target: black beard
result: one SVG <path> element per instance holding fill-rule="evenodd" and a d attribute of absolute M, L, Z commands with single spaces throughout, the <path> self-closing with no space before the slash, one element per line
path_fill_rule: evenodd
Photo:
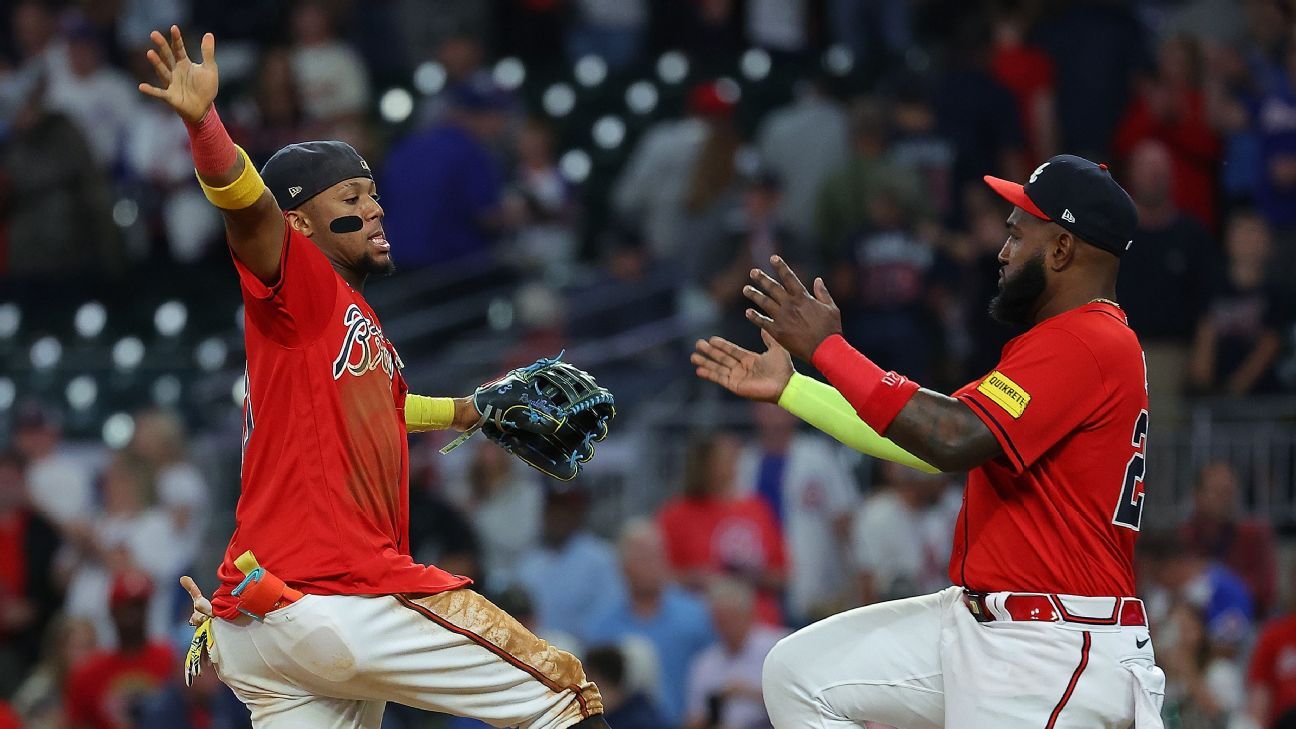
<path fill-rule="evenodd" d="M 1037 302 L 1045 290 L 1046 284 L 1044 257 L 1042 253 L 1026 261 L 1016 276 L 1005 278 L 998 294 L 989 302 L 989 314 L 994 320 L 1011 325 L 1031 325 Z"/>
<path fill-rule="evenodd" d="M 365 276 L 389 276 L 397 269 L 394 260 L 389 253 L 385 261 L 372 254 L 367 254 L 361 259 L 360 264 L 357 268 L 359 273 Z"/>

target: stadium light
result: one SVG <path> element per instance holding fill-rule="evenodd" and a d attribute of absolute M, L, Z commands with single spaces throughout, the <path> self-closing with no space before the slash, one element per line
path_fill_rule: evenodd
<path fill-rule="evenodd" d="M 656 67 L 659 78 L 665 83 L 673 85 L 682 82 L 689 73 L 689 62 L 686 56 L 678 51 L 666 51 L 658 60 Z"/>
<path fill-rule="evenodd" d="M 160 406 L 171 406 L 176 404 L 180 399 L 182 388 L 179 378 L 169 374 L 162 376 L 155 380 L 151 388 L 152 400 Z"/>
<path fill-rule="evenodd" d="M 245 374 L 240 374 L 233 384 L 231 391 L 231 396 L 235 405 L 241 406 L 244 402 L 247 392 L 247 379 Z"/>
<path fill-rule="evenodd" d="M 187 322 L 187 309 L 183 303 L 177 300 L 171 300 L 160 305 L 154 314 L 154 322 L 156 330 L 165 337 L 173 337 L 179 334 L 184 328 Z"/>
<path fill-rule="evenodd" d="M 133 418 L 129 414 L 122 412 L 112 414 L 106 419 L 102 427 L 102 439 L 109 448 L 116 450 L 125 447 L 133 436 L 135 425 Z"/>
<path fill-rule="evenodd" d="M 581 85 L 588 88 L 592 88 L 599 85 L 606 79 L 608 71 L 607 65 L 602 57 L 595 55 L 586 55 L 578 60 L 574 68 L 574 76 Z"/>
<path fill-rule="evenodd" d="M 559 160 L 559 169 L 563 176 L 570 182 L 577 184 L 584 182 L 588 177 L 592 168 L 592 163 L 588 153 L 580 149 L 572 149 L 565 153 Z"/>
<path fill-rule="evenodd" d="M 222 340 L 216 337 L 212 337 L 202 341 L 195 349 L 195 360 L 201 370 L 208 372 L 213 372 L 218 370 L 225 364 L 228 348 Z"/>
<path fill-rule="evenodd" d="M 633 113 L 641 115 L 651 113 L 656 106 L 659 98 L 657 89 L 651 82 L 644 80 L 634 82 L 628 87 L 625 94 L 625 102 L 627 106 Z"/>
<path fill-rule="evenodd" d="M 54 336 L 44 336 L 37 340 L 31 347 L 29 354 L 30 361 L 33 367 L 38 370 L 47 370 L 56 366 L 62 357 L 62 345 Z"/>
<path fill-rule="evenodd" d="M 733 79 L 729 77 L 719 77 L 715 83 L 716 94 L 725 102 L 731 104 L 737 104 L 741 99 L 742 94 L 740 85 Z"/>
<path fill-rule="evenodd" d="M 135 224 L 138 218 L 139 209 L 137 204 L 134 200 L 127 198 L 122 198 L 115 203 L 112 209 L 112 217 L 115 224 L 120 228 L 127 228 Z"/>
<path fill-rule="evenodd" d="M 772 61 L 768 52 L 759 48 L 751 48 L 743 54 L 740 61 L 740 68 L 744 76 L 751 81 L 761 81 L 768 77 L 772 67 Z"/>
<path fill-rule="evenodd" d="M 822 61 L 824 68 L 834 75 L 845 76 L 853 70 L 855 61 L 853 52 L 847 46 L 836 44 L 825 50 Z"/>
<path fill-rule="evenodd" d="M 83 304 L 78 308 L 74 316 L 74 327 L 80 336 L 87 339 L 99 336 L 102 332 L 106 324 L 106 309 L 99 301 L 91 301 Z"/>
<path fill-rule="evenodd" d="M 571 112 L 575 105 L 576 96 L 571 86 L 565 83 L 555 83 L 544 92 L 542 99 L 542 104 L 546 112 L 552 117 L 562 117 Z"/>
<path fill-rule="evenodd" d="M 592 135 L 595 142 L 601 148 L 610 150 L 619 147 L 624 140 L 626 129 L 624 122 L 618 117 L 614 115 L 607 115 L 597 120 L 592 129 Z"/>
<path fill-rule="evenodd" d="M 98 391 L 96 383 L 93 378 L 87 375 L 81 375 L 72 379 L 68 384 L 65 390 L 65 396 L 69 405 L 75 410 L 82 411 L 92 406 L 97 398 Z"/>
<path fill-rule="evenodd" d="M 114 363 L 119 369 L 126 370 L 134 369 L 142 362 L 145 352 L 144 345 L 139 338 L 132 336 L 127 336 L 118 341 L 113 347 L 111 356 Z"/>
<path fill-rule="evenodd" d="M 380 114 L 386 122 L 396 124 L 402 123 L 412 114 L 414 107 L 414 98 L 405 88 L 395 87 L 384 92 L 380 99 L 379 108 Z"/>
<path fill-rule="evenodd" d="M 440 63 L 433 61 L 426 61 L 418 66 L 414 72 L 413 81 L 415 87 L 422 95 L 432 95 L 440 92 L 444 87 L 447 77 L 446 71 Z"/>
<path fill-rule="evenodd" d="M 526 68 L 522 61 L 513 57 L 506 57 L 498 61 L 494 67 L 492 77 L 496 85 L 505 90 L 511 91 L 517 89 L 526 81 Z"/>
<path fill-rule="evenodd" d="M 13 303 L 0 304 L 0 337 L 6 338 L 10 338 L 15 335 L 20 327 L 22 318 L 21 311 L 17 305 Z"/>

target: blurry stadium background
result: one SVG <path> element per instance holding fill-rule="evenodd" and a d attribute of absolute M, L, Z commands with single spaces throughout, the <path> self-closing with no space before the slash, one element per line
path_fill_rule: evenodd
<path fill-rule="evenodd" d="M 218 105 L 234 137 L 259 164 L 286 142 L 343 138 L 373 163 L 399 272 L 366 288 L 416 392 L 457 395 L 509 368 L 561 350 L 617 393 L 619 414 L 613 433 L 577 482 L 561 488 L 478 442 L 443 458 L 438 433 L 411 440 L 414 556 L 464 574 L 543 635 L 583 656 L 610 704 L 612 726 L 750 729 L 768 725 L 757 694 L 760 658 L 781 632 L 852 606 L 941 588 L 961 479 L 926 477 L 865 459 L 797 426 L 777 408 L 752 408 L 695 379 L 686 358 L 695 338 L 716 333 L 755 347 L 739 291 L 747 269 L 779 251 L 805 276 L 824 275 L 843 310 L 848 339 L 879 362 L 945 392 L 985 372 L 1012 333 L 986 317 L 1007 208 L 979 183 L 984 173 L 1020 180 L 1057 151 L 1106 162 L 1140 205 L 1141 229 L 1122 265 L 1119 297 L 1146 348 L 1153 412 L 1138 583 L 1153 612 L 1158 659 L 1169 675 L 1168 728 L 1296 727 L 1296 627 L 1291 536 L 1296 514 L 1296 12 L 1288 0 L 110 0 L 75 2 L 5 0 L 0 11 L 0 692 L 0 727 L 199 729 L 248 726 L 246 714 L 210 673 L 190 692 L 179 683 L 188 602 L 175 579 L 188 572 L 210 593 L 238 491 L 243 361 L 240 298 L 217 216 L 194 183 L 184 126 L 133 88 L 152 76 L 143 55 L 149 31 L 179 23 L 191 40 L 215 32 L 222 87 Z M 481 726 L 389 706 L 384 727 Z M 118 639 L 143 620 L 152 644 L 145 652 Z"/>

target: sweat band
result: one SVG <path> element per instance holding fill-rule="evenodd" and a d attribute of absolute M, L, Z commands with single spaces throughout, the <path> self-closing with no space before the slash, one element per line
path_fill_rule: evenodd
<path fill-rule="evenodd" d="M 222 122 L 213 104 L 201 120 L 196 123 L 185 122 L 190 140 L 195 169 L 199 175 L 215 179 L 228 172 L 238 160 L 238 151 Z"/>
<path fill-rule="evenodd" d="M 928 473 L 938 473 L 939 469 L 923 461 L 882 436 L 860 419 L 851 405 L 839 392 L 828 385 L 799 373 L 794 373 L 779 398 L 778 405 L 814 427 L 849 447 L 866 455 L 893 462 Z"/>
<path fill-rule="evenodd" d="M 813 353 L 812 362 L 854 408 L 860 419 L 880 434 L 884 434 L 897 415 L 920 388 L 918 384 L 894 372 L 884 372 L 874 363 L 855 349 L 839 334 L 834 334 L 823 341 Z"/>
<path fill-rule="evenodd" d="M 404 414 L 408 432 L 422 432 L 432 430 L 442 430 L 448 428 L 453 424 L 455 411 L 454 399 L 446 397 L 431 397 L 419 395 L 407 394 L 405 401 Z"/>
<path fill-rule="evenodd" d="M 259 174 L 243 150 L 235 146 L 236 153 L 244 158 L 244 169 L 238 178 L 227 186 L 217 188 L 210 186 L 198 177 L 199 182 L 208 200 L 217 207 L 224 210 L 239 210 L 249 207 L 259 199 L 266 188 Z"/>

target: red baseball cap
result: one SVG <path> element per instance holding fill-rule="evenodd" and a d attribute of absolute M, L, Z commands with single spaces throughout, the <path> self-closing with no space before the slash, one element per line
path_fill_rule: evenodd
<path fill-rule="evenodd" d="M 124 602 L 139 600 L 146 600 L 152 596 L 153 590 L 153 584 L 148 575 L 138 570 L 131 569 L 119 572 L 113 578 L 110 595 L 110 607 L 115 607 Z"/>

